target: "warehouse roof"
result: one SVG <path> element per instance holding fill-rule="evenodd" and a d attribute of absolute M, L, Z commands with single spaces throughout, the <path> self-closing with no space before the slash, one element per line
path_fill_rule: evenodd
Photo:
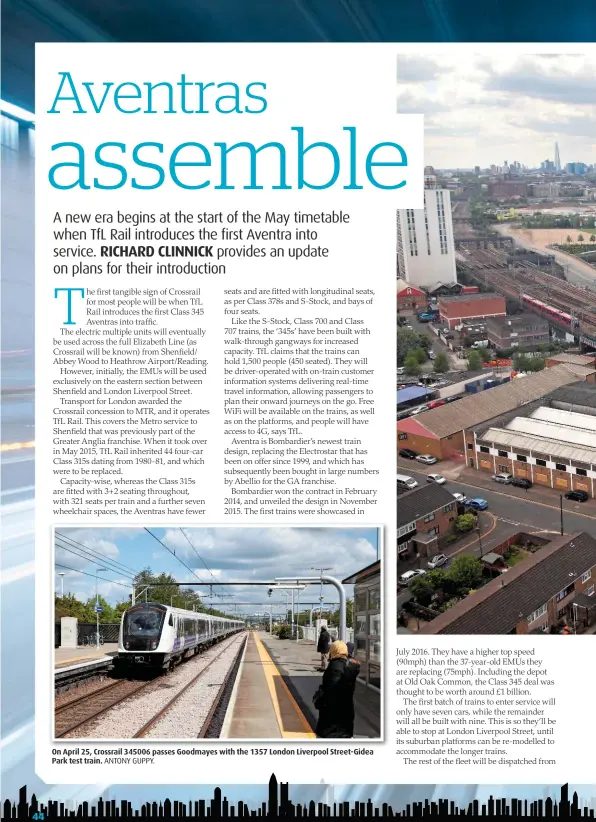
<path fill-rule="evenodd" d="M 584 428 L 572 427 L 568 425 L 562 425 L 556 422 L 543 420 L 520 416 L 515 418 L 507 425 L 506 430 L 535 437 L 552 440 L 573 446 L 578 446 L 587 448 L 596 449 L 596 431 Z"/>
<path fill-rule="evenodd" d="M 594 355 L 581 355 L 566 353 L 560 353 L 562 354 L 551 355 L 547 355 L 547 359 L 550 361 L 555 361 L 559 363 L 564 363 L 587 366 L 593 365 L 595 360 Z"/>
<path fill-rule="evenodd" d="M 433 483 L 429 483 L 398 497 L 397 506 L 397 528 L 406 525 L 430 513 L 455 502 L 453 495 L 440 485 Z"/>
<path fill-rule="evenodd" d="M 564 426 L 592 431 L 596 430 L 596 420 L 593 414 L 587 414 L 546 406 L 541 406 L 530 415 L 532 419 L 555 423 Z"/>
<path fill-rule="evenodd" d="M 585 532 L 557 538 L 520 563 L 446 611 L 422 629 L 419 633 L 444 634 L 506 634 L 512 632 L 519 621 L 532 614 L 588 570 L 596 565 L 596 540 Z"/>
<path fill-rule="evenodd" d="M 473 427 L 545 396 L 556 389 L 585 379 L 595 369 L 562 364 L 504 384 L 482 392 L 465 397 L 456 403 L 448 404 L 425 412 L 417 417 L 417 423 L 432 434 L 439 438 L 447 437 L 461 430 Z M 399 421 L 398 430 L 402 426 Z"/>
<path fill-rule="evenodd" d="M 518 450 L 525 450 L 560 458 L 590 464 L 596 464 L 596 447 L 574 445 L 564 441 L 523 433 L 518 433 L 507 429 L 491 428 L 481 435 L 480 440 L 504 446 L 513 451 Z"/>
<path fill-rule="evenodd" d="M 432 397 L 433 392 L 427 388 L 416 385 L 413 386 L 409 386 L 405 388 L 397 390 L 397 404 L 400 404 L 415 399 L 427 397 L 430 393 Z"/>

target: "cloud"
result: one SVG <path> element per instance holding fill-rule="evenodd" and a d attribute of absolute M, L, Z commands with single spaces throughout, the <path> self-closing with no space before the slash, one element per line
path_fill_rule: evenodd
<path fill-rule="evenodd" d="M 410 90 L 405 89 L 398 93 L 397 104 L 398 112 L 405 114 L 416 114 L 433 115 L 442 112 L 450 111 L 450 107 L 430 96 L 420 93 L 415 93 Z"/>
<path fill-rule="evenodd" d="M 595 81 L 596 73 L 593 66 L 585 65 L 562 68 L 558 62 L 550 59 L 547 64 L 542 64 L 534 59 L 522 58 L 504 72 L 496 72 L 487 78 L 484 84 L 485 91 L 498 91 L 521 96 L 570 104 L 593 105 L 596 101 Z"/>
<path fill-rule="evenodd" d="M 436 62 L 428 57 L 412 55 L 399 55 L 397 63 L 397 75 L 398 83 L 416 83 L 427 82 L 438 78 L 442 70 L 440 65 Z"/>

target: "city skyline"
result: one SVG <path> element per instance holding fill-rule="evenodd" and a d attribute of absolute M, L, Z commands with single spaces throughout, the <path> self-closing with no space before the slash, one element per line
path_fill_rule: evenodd
<path fill-rule="evenodd" d="M 558 144 L 561 168 L 574 161 L 592 162 L 596 142 L 596 128 L 590 115 L 594 99 L 594 82 L 596 78 L 596 59 L 586 54 L 518 54 L 444 53 L 428 51 L 422 54 L 398 55 L 398 112 L 403 113 L 421 113 L 425 115 L 425 163 L 445 169 L 484 167 L 516 161 L 536 169 L 545 158 L 555 162 L 555 144 Z"/>

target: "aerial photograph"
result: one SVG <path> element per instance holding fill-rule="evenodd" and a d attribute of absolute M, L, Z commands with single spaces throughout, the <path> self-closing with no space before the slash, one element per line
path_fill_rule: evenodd
<path fill-rule="evenodd" d="M 424 208 L 398 210 L 396 217 L 397 333 L 397 634 L 596 634 L 596 174 L 593 112 L 596 58 L 582 54 L 534 54 L 460 49 L 448 52 L 425 51 L 398 56 L 398 112 L 425 115 Z"/>
<path fill-rule="evenodd" d="M 315 740 L 319 738 L 380 740 L 381 736 L 382 606 L 382 534 L 378 528 L 238 527 L 150 527 L 57 527 L 54 533 L 54 735 L 56 739 L 104 739 Z"/>

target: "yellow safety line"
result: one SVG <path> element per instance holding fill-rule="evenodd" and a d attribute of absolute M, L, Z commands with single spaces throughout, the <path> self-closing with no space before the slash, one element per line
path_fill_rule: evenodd
<path fill-rule="evenodd" d="M 263 668 L 278 724 L 282 737 L 290 739 L 307 739 L 316 738 L 316 734 L 313 733 L 310 725 L 296 702 L 283 678 L 264 645 L 256 633 L 253 633 L 259 655 Z M 283 726 L 279 704 L 274 681 L 274 677 L 279 677 L 279 680 L 286 693 L 288 698 L 298 717 L 301 724 L 305 730 L 303 732 L 294 732 L 286 731 Z"/>

